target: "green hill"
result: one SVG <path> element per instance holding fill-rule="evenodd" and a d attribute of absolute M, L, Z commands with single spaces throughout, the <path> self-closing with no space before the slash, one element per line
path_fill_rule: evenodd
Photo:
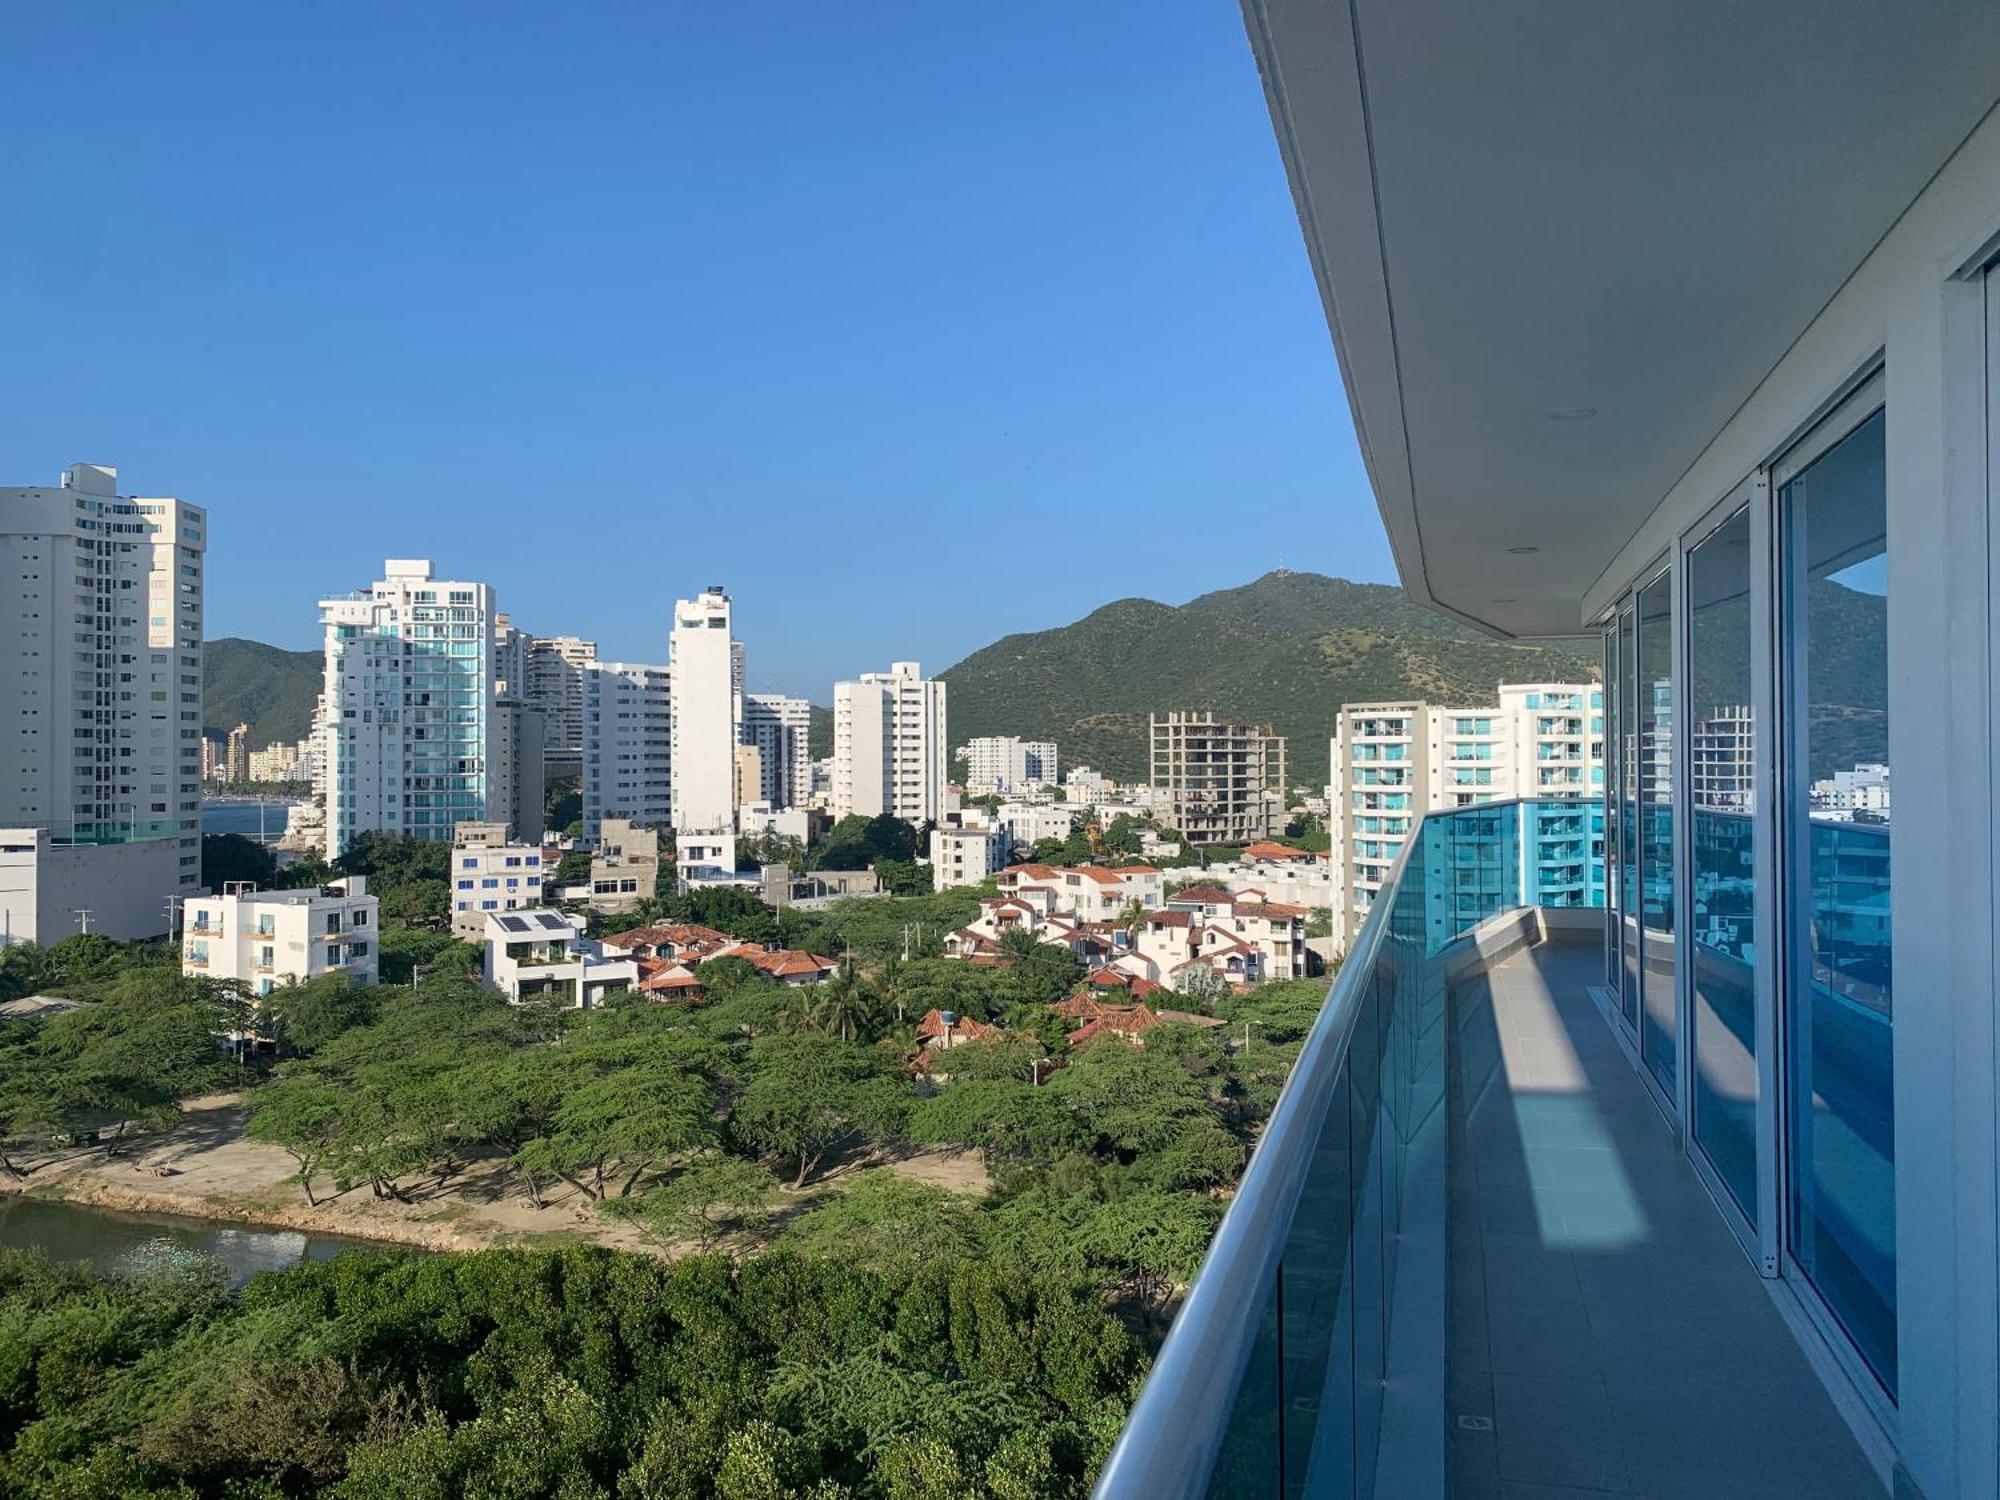
<path fill-rule="evenodd" d="M 303 738 L 309 730 L 312 712 L 323 683 L 323 657 L 320 651 L 291 651 L 242 638 L 226 638 L 203 643 L 204 727 L 211 734 L 223 734 L 240 721 L 251 725 L 251 745 L 256 748 Z"/>
<path fill-rule="evenodd" d="M 1268 722 L 1288 738 L 1288 772 L 1293 783 L 1312 785 L 1324 781 L 1334 714 L 1344 702 L 1414 696 L 1445 704 L 1490 704 L 1501 681 L 1595 680 L 1599 672 L 1595 652 L 1492 640 L 1414 604 L 1397 588 L 1281 570 L 1244 587 L 1207 594 L 1178 607 L 1138 598 L 1114 601 L 1067 627 L 1006 637 L 948 669 L 950 737 L 955 747 L 976 736 L 1010 734 L 1056 739 L 1064 767 L 1085 763 L 1123 780 L 1146 776 L 1148 712 L 1187 707 Z"/>

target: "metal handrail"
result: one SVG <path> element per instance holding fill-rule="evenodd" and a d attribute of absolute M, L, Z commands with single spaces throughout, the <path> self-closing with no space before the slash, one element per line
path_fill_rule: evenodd
<path fill-rule="evenodd" d="M 1334 1092 L 1342 1080 L 1354 1031 L 1408 859 L 1431 815 L 1417 816 L 1308 1035 L 1220 1226 L 1093 1491 L 1096 1500 L 1168 1500 L 1205 1494 L 1251 1353 Z M 1506 806 L 1508 798 L 1478 808 Z"/>

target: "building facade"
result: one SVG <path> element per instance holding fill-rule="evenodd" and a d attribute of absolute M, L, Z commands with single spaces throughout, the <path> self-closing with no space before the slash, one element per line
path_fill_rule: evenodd
<path fill-rule="evenodd" d="M 583 838 L 594 845 L 607 818 L 659 827 L 669 822 L 676 764 L 673 758 L 673 676 L 667 667 L 634 663 L 592 661 L 583 668 L 584 696 L 582 770 Z"/>
<path fill-rule="evenodd" d="M 958 753 L 965 762 L 964 790 L 971 795 L 1008 794 L 1059 784 L 1057 743 L 1009 737 L 974 737 Z"/>
<path fill-rule="evenodd" d="M 1286 741 L 1268 726 L 1218 718 L 1209 711 L 1174 711 L 1150 716 L 1150 785 L 1168 798 L 1168 821 L 1194 845 L 1234 845 L 1272 836 L 1283 830 Z"/>
<path fill-rule="evenodd" d="M 336 859 L 364 832 L 383 831 L 448 841 L 456 823 L 491 817 L 495 693 L 491 669 L 494 590 L 484 583 L 439 580 L 427 560 L 390 559 L 383 578 L 361 593 L 320 601 L 325 637 L 325 753 L 328 789 L 326 855 Z"/>
<path fill-rule="evenodd" d="M 524 841 L 538 841 L 545 831 L 546 773 L 545 744 L 546 716 L 540 706 L 520 697 L 499 696 L 495 698 L 491 806 L 494 817 L 505 821 L 516 837 Z"/>
<path fill-rule="evenodd" d="M 737 719 L 742 654 L 732 637 L 732 606 L 729 596 L 719 584 L 703 591 L 695 599 L 676 601 L 670 643 L 673 698 L 671 820 L 677 832 L 717 832 L 733 829 L 737 802 L 735 750 L 739 742 Z"/>
<path fill-rule="evenodd" d="M 583 750 L 584 670 L 597 659 L 597 644 L 592 641 L 568 635 L 527 638 L 523 660 L 519 640 L 509 640 L 504 660 L 510 671 L 518 664 L 526 675 L 520 687 L 508 680 L 508 688 L 541 707 L 545 716 L 545 753 L 554 771 L 561 775 L 575 771 Z"/>
<path fill-rule="evenodd" d="M 282 984 L 300 983 L 329 974 L 342 974 L 358 983 L 375 983 L 379 972 L 379 918 L 377 898 L 367 894 L 365 877 L 351 876 L 315 889 L 261 891 L 247 885 L 231 885 L 223 894 L 191 898 L 184 906 L 181 940 L 181 967 L 184 974 L 241 982 L 260 998 Z"/>
<path fill-rule="evenodd" d="M 858 680 L 835 683 L 834 765 L 830 800 L 834 817 L 891 815 L 918 825 L 941 820 L 945 809 L 947 712 L 945 682 L 925 679 L 917 662 L 896 662 L 887 673 L 863 673 Z"/>
<path fill-rule="evenodd" d="M 510 836 L 509 824 L 497 820 L 459 823 L 454 830 L 450 877 L 453 935 L 464 942 L 480 942 L 486 914 L 541 905 L 547 872 L 540 844 Z"/>
<path fill-rule="evenodd" d="M 761 795 L 751 800 L 761 801 L 776 809 L 801 808 L 809 803 L 812 787 L 810 744 L 811 705 L 808 699 L 771 694 L 745 694 L 742 699 L 742 742 L 755 747 L 760 755 Z"/>
<path fill-rule="evenodd" d="M 86 920 L 67 912 L 51 927 L 46 906 L 52 892 L 88 875 L 79 909 L 93 911 L 89 929 L 128 939 L 167 931 L 166 901 L 199 887 L 205 510 L 177 500 L 122 497 L 114 468 L 81 464 L 70 467 L 54 487 L 0 488 L 0 717 L 8 725 L 0 760 L 0 833 L 21 911 L 5 919 L 17 940 L 54 941 Z M 105 852 L 73 855 L 54 852 L 69 848 Z"/>
<path fill-rule="evenodd" d="M 1493 706 L 1439 707 L 1417 699 L 1344 705 L 1335 723 L 1328 797 L 1331 858 L 1342 892 L 1334 905 L 1332 939 L 1342 950 L 1360 926 L 1422 814 L 1432 811 L 1519 799 L 1572 800 L 1604 795 L 1604 689 L 1595 683 L 1499 684 Z M 1589 905 L 1602 899 L 1602 878 L 1583 861 L 1571 862 L 1573 834 L 1566 819 L 1556 819 L 1530 840 L 1535 868 L 1546 871 L 1546 905 Z M 1578 835 L 1602 857 L 1603 819 L 1600 809 Z M 1566 892 L 1563 871 L 1575 871 Z"/>

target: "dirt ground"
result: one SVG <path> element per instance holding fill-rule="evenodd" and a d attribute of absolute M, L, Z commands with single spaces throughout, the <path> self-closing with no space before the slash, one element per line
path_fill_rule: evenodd
<path fill-rule="evenodd" d="M 537 1209 L 501 1158 L 471 1159 L 442 1186 L 429 1179 L 404 1179 L 410 1202 L 376 1199 L 365 1185 L 335 1195 L 331 1179 L 315 1181 L 318 1206 L 310 1205 L 293 1177 L 295 1163 L 282 1149 L 244 1138 L 245 1107 L 240 1095 L 220 1094 L 185 1101 L 176 1127 L 136 1142 L 113 1157 L 93 1148 L 28 1161 L 35 1168 L 25 1180 L 0 1175 L 0 1192 L 29 1192 L 84 1204 L 136 1212 L 166 1213 L 342 1235 L 442 1250 L 467 1250 L 507 1244 L 579 1242 L 671 1256 L 684 1247 L 661 1244 L 629 1221 L 598 1211 L 586 1196 L 562 1181 L 544 1193 L 544 1206 Z M 865 1170 L 888 1170 L 956 1190 L 985 1192 L 987 1177 L 976 1154 L 925 1152 Z M 850 1169 L 796 1193 L 783 1189 L 773 1197 L 774 1222 L 785 1222 L 825 1192 L 838 1191 L 861 1174 Z"/>

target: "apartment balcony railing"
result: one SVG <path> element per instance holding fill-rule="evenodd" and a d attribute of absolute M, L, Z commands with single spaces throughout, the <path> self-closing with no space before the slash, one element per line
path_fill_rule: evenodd
<path fill-rule="evenodd" d="M 1374 899 L 1095 1490 L 1099 1500 L 1361 1497 L 1432 1500 L 1455 1494 L 1870 1494 L 1875 1478 L 1654 1106 L 1589 989 L 1605 977 L 1602 918 L 1580 907 L 1603 899 L 1601 859 L 1580 889 L 1546 890 L 1531 855 L 1542 806 L 1529 799 L 1458 809 L 1424 817 Z"/>
<path fill-rule="evenodd" d="M 1425 817 L 1405 844 L 1347 957 L 1097 1488 L 1104 1500 L 1210 1495 L 1441 1494 L 1443 1489 L 1443 1266 L 1446 957 L 1455 940 L 1480 921 L 1520 905 L 1522 803 L 1490 803 Z M 1374 1477 L 1386 1469 L 1405 1487 L 1381 1487 Z M 1383 1401 L 1391 1380 L 1398 1381 L 1397 1401 Z"/>

